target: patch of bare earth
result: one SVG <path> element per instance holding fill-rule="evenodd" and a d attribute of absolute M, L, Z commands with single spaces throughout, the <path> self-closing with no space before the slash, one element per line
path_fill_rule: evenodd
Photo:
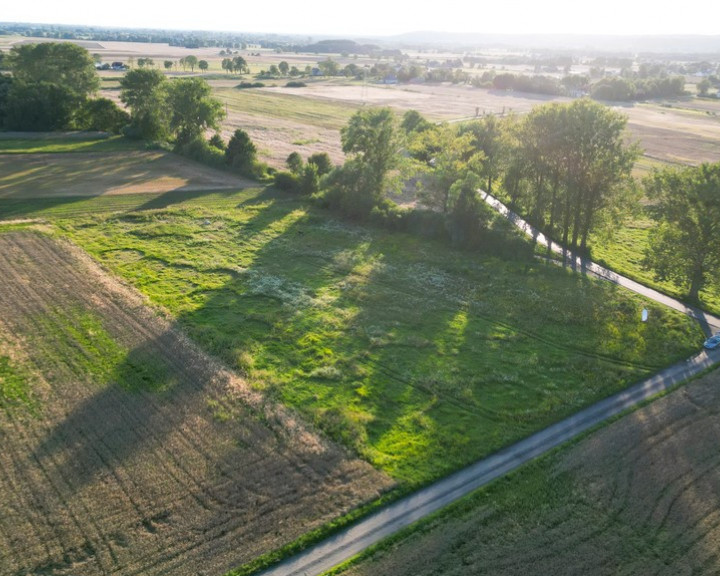
<path fill-rule="evenodd" d="M 120 153 L 0 155 L 0 198 L 56 197 L 61 196 L 94 196 L 106 194 L 123 194 L 157 192 L 232 189 L 238 189 L 256 184 L 232 174 L 217 170 L 164 151 L 140 151 Z M 81 173 L 83 178 L 76 178 Z"/>
<path fill-rule="evenodd" d="M 137 293 L 112 279 L 76 247 L 33 232 L 0 234 L 0 336 L 5 356 L 23 364 L 31 378 L 36 413 L 0 408 L 0 574 L 75 576 L 106 574 L 139 575 L 219 575 L 277 547 L 375 497 L 394 485 L 390 479 L 316 435 L 289 411 L 248 387 L 245 381 L 196 349 L 170 321 L 157 316 Z M 89 328 L 83 317 L 97 318 L 101 326 Z M 125 383 L 130 381 L 147 384 L 130 390 Z"/>
<path fill-rule="evenodd" d="M 602 575 L 631 574 L 674 576 L 680 574 L 717 574 L 720 569 L 720 450 L 720 372 L 715 372 L 647 406 L 596 433 L 556 457 L 547 484 L 561 483 L 565 488 L 548 497 L 540 488 L 535 501 L 527 496 L 510 511 L 493 503 L 493 496 L 454 518 L 436 521 L 430 528 L 414 535 L 384 553 L 347 571 L 352 576 L 385 574 L 423 576 L 433 574 L 456 576 L 469 574 L 508 575 Z"/>

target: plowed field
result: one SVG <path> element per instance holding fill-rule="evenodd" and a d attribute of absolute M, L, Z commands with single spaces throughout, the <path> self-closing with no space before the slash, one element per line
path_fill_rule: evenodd
<path fill-rule="evenodd" d="M 115 282 L 72 245 L 32 232 L 0 234 L 0 566 L 1 575 L 221 574 L 289 541 L 391 488 L 392 481 L 363 462 L 351 458 L 309 430 L 288 411 L 248 387 L 244 381 L 197 350 L 170 322 L 155 315 L 135 292 Z"/>

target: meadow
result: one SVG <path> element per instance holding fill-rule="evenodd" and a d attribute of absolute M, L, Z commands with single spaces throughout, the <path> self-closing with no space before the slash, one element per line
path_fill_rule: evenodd
<path fill-rule="evenodd" d="M 98 259 L 104 266 L 145 293 L 155 305 L 168 312 L 197 344 L 246 376 L 256 389 L 300 411 L 309 422 L 409 488 L 421 485 L 519 439 L 692 353 L 702 341 L 702 332 L 690 320 L 613 287 L 534 261 L 505 261 L 484 255 L 459 252 L 425 239 L 380 231 L 341 222 L 293 197 L 258 187 L 238 191 L 116 195 L 82 198 L 0 201 L 0 210 L 9 218 L 42 219 Z M 650 309 L 650 323 L 639 322 L 642 307 Z"/>

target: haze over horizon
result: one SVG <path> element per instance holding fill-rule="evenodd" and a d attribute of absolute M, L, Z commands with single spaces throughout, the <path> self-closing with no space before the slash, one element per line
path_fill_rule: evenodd
<path fill-rule="evenodd" d="M 310 0 L 300 3 L 287 0 L 277 0 L 270 5 L 262 2 L 242 3 L 223 0 L 207 5 L 198 5 L 196 10 L 174 10 L 163 4 L 127 0 L 122 6 L 95 4 L 89 9 L 86 1 L 70 0 L 61 3 L 56 0 L 36 0 L 28 4 L 12 2 L 3 7 L 2 21 L 35 23 L 140 28 L 226 31 L 310 35 L 386 36 L 422 31 L 454 33 L 521 34 L 636 35 L 720 35 L 720 4 L 711 5 L 705 0 L 686 0 L 680 9 L 678 3 L 617 0 L 607 0 L 597 7 L 564 0 L 547 0 L 542 3 L 531 0 L 508 0 L 501 4 L 470 6 L 460 0 L 447 0 L 441 3 L 424 2 L 408 7 L 378 0 L 367 0 L 356 9 L 327 0 Z"/>

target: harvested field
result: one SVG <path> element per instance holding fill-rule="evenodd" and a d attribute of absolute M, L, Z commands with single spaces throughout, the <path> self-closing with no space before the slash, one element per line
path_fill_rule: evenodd
<path fill-rule="evenodd" d="M 164 151 L 131 151 L 122 154 L 110 153 L 8 155 L 0 154 L 0 198 L 60 197 L 65 196 L 94 196 L 108 194 L 125 194 L 151 192 L 234 189 L 249 186 L 250 182 L 235 175 L 213 169 Z"/>
<path fill-rule="evenodd" d="M 0 234 L 0 276 L 5 280 L 0 295 L 0 526 L 0 573 L 5 575 L 188 574 L 220 574 L 284 544 L 391 488 L 393 481 L 315 435 L 283 407 L 247 387 L 245 382 L 197 350 L 170 322 L 154 315 L 135 292 L 115 282 L 72 245 L 32 232 Z"/>
<path fill-rule="evenodd" d="M 720 569 L 717 546 L 720 541 L 720 456 L 717 447 L 720 437 L 720 372 L 715 372 L 589 436 L 580 443 L 489 487 L 447 512 L 411 536 L 344 573 L 353 576 L 385 574 L 417 576 L 439 574 L 446 576 L 470 574 L 514 575 L 537 574 L 573 575 L 660 574 L 717 574 Z"/>

